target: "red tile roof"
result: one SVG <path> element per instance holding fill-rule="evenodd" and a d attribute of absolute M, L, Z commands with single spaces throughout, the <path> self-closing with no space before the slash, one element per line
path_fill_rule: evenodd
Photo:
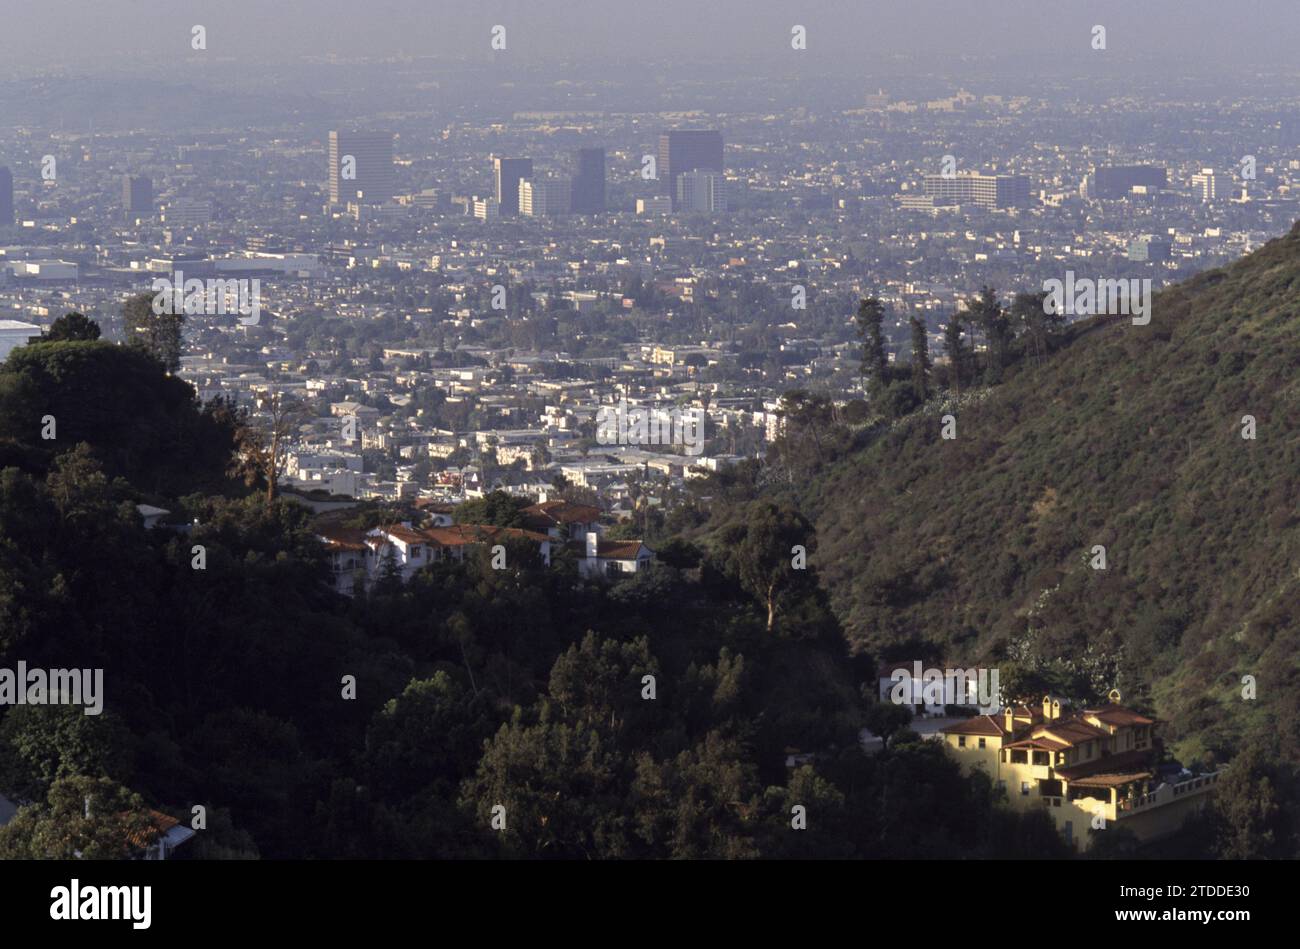
<path fill-rule="evenodd" d="M 504 538 L 527 539 L 539 544 L 551 540 L 546 534 L 517 528 L 510 528 L 487 525 L 460 524 L 446 527 L 433 527 L 420 532 L 423 538 L 445 547 L 453 547 L 484 543 Z"/>
<path fill-rule="evenodd" d="M 1145 716 L 1130 709 L 1120 706 L 1110 706 L 1095 710 L 1085 710 L 1082 715 L 1094 717 L 1106 724 L 1114 726 L 1148 725 L 1155 724 L 1156 720 Z"/>
<path fill-rule="evenodd" d="M 636 560 L 644 544 L 642 540 L 606 540 L 600 539 L 597 544 L 597 558 L 615 560 Z M 582 540 L 569 541 L 568 547 L 585 557 L 586 545 Z"/>
<path fill-rule="evenodd" d="M 180 824 L 179 820 L 161 812 L 150 809 L 148 813 L 153 822 L 153 834 L 142 831 L 131 834 L 128 838 L 135 847 L 146 848 L 152 846 L 158 838 Z"/>
<path fill-rule="evenodd" d="M 560 499 L 556 499 L 532 505 L 523 510 L 523 514 L 536 516 L 549 522 L 559 525 L 574 523 L 589 523 L 597 521 L 601 515 L 600 509 L 592 506 L 573 503 Z"/>
<path fill-rule="evenodd" d="M 980 715 L 941 729 L 941 734 L 989 736 L 1002 736 L 1006 734 L 1006 730 L 1000 721 L 1001 716 Z"/>
<path fill-rule="evenodd" d="M 342 527 L 329 524 L 318 529 L 317 535 L 324 540 L 327 548 L 334 549 L 359 551 L 365 549 L 366 543 L 366 533 L 363 529 Z"/>
<path fill-rule="evenodd" d="M 1154 758 L 1153 752 L 1147 749 L 1123 752 L 1073 766 L 1056 769 L 1056 775 L 1070 783 L 1075 783 L 1085 778 L 1096 779 L 1102 776 L 1145 773 Z"/>

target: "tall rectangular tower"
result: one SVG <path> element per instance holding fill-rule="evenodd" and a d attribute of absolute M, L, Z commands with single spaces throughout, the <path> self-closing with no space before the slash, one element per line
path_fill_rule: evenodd
<path fill-rule="evenodd" d="M 148 176 L 139 176 L 123 175 L 123 206 L 125 211 L 132 214 L 151 214 L 153 210 L 152 181 Z"/>
<path fill-rule="evenodd" d="M 605 152 L 603 148 L 593 147 L 579 149 L 576 154 L 576 173 L 572 180 L 572 190 L 571 203 L 573 212 L 583 214 L 603 213 L 606 208 L 606 175 Z"/>
<path fill-rule="evenodd" d="M 392 199 L 394 193 L 393 136 L 387 132 L 362 132 L 330 131 L 329 136 L 329 199 L 331 204 L 382 204 Z"/>
<path fill-rule="evenodd" d="M 712 213 L 727 211 L 727 202 L 724 176 L 718 172 L 694 170 L 682 173 L 678 180 L 677 205 L 679 210 Z"/>
<path fill-rule="evenodd" d="M 669 197 L 677 208 L 678 178 L 685 172 L 696 170 L 723 173 L 723 140 L 720 132 L 713 130 L 673 130 L 660 134 L 657 174 L 661 183 L 661 192 Z"/>
<path fill-rule="evenodd" d="M 519 182 L 523 179 L 531 179 L 533 172 L 533 164 L 530 158 L 494 158 L 495 196 L 502 215 L 517 215 L 519 211 Z"/>
<path fill-rule="evenodd" d="M 0 227 L 7 227 L 13 224 L 14 219 L 13 177 L 9 169 L 0 165 Z"/>

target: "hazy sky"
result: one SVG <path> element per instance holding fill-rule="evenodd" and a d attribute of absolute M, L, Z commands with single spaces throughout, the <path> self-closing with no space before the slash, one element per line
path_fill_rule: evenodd
<path fill-rule="evenodd" d="M 1005 64 L 1069 64 L 1090 53 L 1088 41 L 1092 24 L 1106 25 L 1108 48 L 1116 60 L 1143 61 L 1189 72 L 1240 71 L 1254 64 L 1275 68 L 1300 62 L 1300 0 L 456 0 L 0 0 L 0 73 L 10 76 L 61 67 L 100 70 L 133 57 L 182 66 L 190 56 L 190 27 L 206 26 L 210 59 L 260 61 L 332 54 L 339 56 L 427 55 L 478 60 L 490 57 L 489 32 L 493 24 L 506 25 L 508 52 L 522 63 L 627 60 L 745 59 L 758 63 L 792 55 L 789 30 L 794 23 L 808 27 L 808 55 L 842 70 L 857 62 L 867 74 L 874 63 L 902 52 L 923 68 L 970 55 L 997 57 Z"/>

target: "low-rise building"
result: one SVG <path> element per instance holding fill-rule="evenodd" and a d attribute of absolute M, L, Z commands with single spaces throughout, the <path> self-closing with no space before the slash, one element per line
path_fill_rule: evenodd
<path fill-rule="evenodd" d="M 1112 693 L 1111 704 L 1070 712 L 1059 699 L 1046 695 L 1039 708 L 1006 706 L 998 715 L 980 715 L 940 730 L 945 745 L 968 773 L 979 768 L 1005 790 L 1010 804 L 1018 809 L 1045 808 L 1072 847 L 1086 851 L 1105 830 L 1118 826 L 1131 830 L 1139 841 L 1146 842 L 1177 832 L 1186 819 L 1204 808 L 1220 773 L 1193 775 L 1179 766 L 1160 763 L 1161 741 L 1154 734 L 1158 721 L 1119 704 L 1119 693 Z"/>

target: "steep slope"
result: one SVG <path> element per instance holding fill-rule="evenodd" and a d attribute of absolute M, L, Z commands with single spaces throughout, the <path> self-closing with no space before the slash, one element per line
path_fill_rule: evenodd
<path fill-rule="evenodd" d="M 931 645 L 933 656 L 1047 670 L 1082 692 L 1114 686 L 1168 718 L 1184 753 L 1230 756 L 1236 736 L 1267 721 L 1292 755 L 1300 754 L 1300 659 L 1300 231 L 1298 227 L 1238 262 L 1157 294 L 1151 324 L 1137 327 L 1126 320 L 1083 333 L 1050 360 L 954 407 L 929 406 L 829 469 L 806 488 L 806 505 L 816 518 L 821 547 L 816 561 L 851 640 L 881 656 Z M 941 439 L 941 414 L 956 416 L 957 438 Z M 1243 675 L 1256 676 L 1259 699 L 1242 699 Z M 1093 569 L 1094 545 L 1105 546 L 1106 570 Z M 1246 415 L 1255 418 L 1257 438 L 1242 438 Z"/>

